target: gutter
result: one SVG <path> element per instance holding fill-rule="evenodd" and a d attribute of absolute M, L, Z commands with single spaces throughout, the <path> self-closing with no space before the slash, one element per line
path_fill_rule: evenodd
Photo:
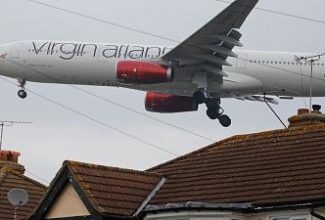
<path fill-rule="evenodd" d="M 244 203 L 222 204 L 214 203 L 192 202 L 188 202 L 184 204 L 168 204 L 163 206 L 149 205 L 142 211 L 146 213 L 168 212 L 173 211 L 173 212 L 198 210 L 221 211 L 239 211 L 243 213 L 257 213 L 265 211 L 278 211 L 292 209 L 309 208 L 311 209 L 310 214 L 315 217 L 321 220 L 325 220 L 325 217 L 320 215 L 313 210 L 313 207 L 317 207 L 321 206 L 325 204 L 324 202 L 309 202 L 297 204 L 278 205 L 270 206 L 255 206 L 249 203 Z"/>

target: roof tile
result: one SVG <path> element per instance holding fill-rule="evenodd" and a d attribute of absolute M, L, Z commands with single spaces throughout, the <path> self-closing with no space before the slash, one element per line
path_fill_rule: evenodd
<path fill-rule="evenodd" d="M 18 172 L 7 167 L 3 166 L 2 169 L 0 166 L 0 219 L 13 219 L 13 211 L 14 209 L 12 205 L 8 202 L 7 197 L 8 192 L 13 188 L 18 188 L 26 190 L 29 195 L 29 199 L 28 203 L 24 206 L 18 209 L 17 213 L 18 219 L 26 219 L 32 211 L 36 206 L 45 192 L 46 187 L 39 183 L 29 178 Z"/>
<path fill-rule="evenodd" d="M 325 198 L 325 143 L 325 124 L 315 124 L 259 133 L 244 135 L 240 135 L 232 137 L 155 167 L 147 170 L 153 172 L 160 173 L 167 177 L 167 181 L 150 203 L 154 205 L 163 205 L 167 203 L 184 203 L 189 201 L 219 203 L 227 203 L 248 202 L 254 205 L 265 205 L 279 203 L 291 203 L 316 200 Z"/>
<path fill-rule="evenodd" d="M 85 193 L 95 209 L 104 215 L 113 215 L 132 216 L 146 199 L 162 178 L 160 175 L 153 173 L 103 166 L 70 161 L 66 161 L 65 164 L 71 171 L 72 176 L 78 181 L 78 183 Z"/>

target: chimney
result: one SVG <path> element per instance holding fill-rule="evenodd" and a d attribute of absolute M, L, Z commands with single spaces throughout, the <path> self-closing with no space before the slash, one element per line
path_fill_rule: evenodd
<path fill-rule="evenodd" d="M 302 126 L 315 124 L 324 123 L 325 123 L 325 115 L 319 110 L 321 110 L 321 106 L 319 105 L 313 105 L 312 107 L 313 109 L 311 113 L 309 110 L 304 108 L 298 109 L 298 114 L 289 118 L 288 120 L 289 122 L 289 128 Z"/>
<path fill-rule="evenodd" d="M 20 155 L 20 153 L 15 151 L 10 151 L 0 150 L 0 170 L 3 168 L 11 169 L 22 174 L 24 174 L 25 170 L 24 166 L 18 163 L 18 159 Z"/>

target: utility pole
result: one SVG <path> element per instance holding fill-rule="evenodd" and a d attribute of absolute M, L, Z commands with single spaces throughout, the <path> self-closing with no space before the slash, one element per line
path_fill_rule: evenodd
<path fill-rule="evenodd" d="M 313 67 L 315 62 L 319 61 L 321 57 L 325 55 L 325 53 L 320 54 L 316 55 L 301 57 L 296 57 L 296 61 L 299 62 L 304 59 L 305 63 L 309 63 L 311 67 L 310 72 L 310 84 L 309 89 L 310 89 L 309 93 L 310 97 L 309 104 L 309 111 L 312 112 L 312 106 L 313 88 Z"/>
<path fill-rule="evenodd" d="M 16 121 L 4 120 L 0 120 L 0 127 L 1 131 L 0 132 L 1 132 L 0 137 L 0 151 L 2 147 L 3 139 L 4 127 L 13 126 L 15 124 L 31 124 L 32 122 Z"/>

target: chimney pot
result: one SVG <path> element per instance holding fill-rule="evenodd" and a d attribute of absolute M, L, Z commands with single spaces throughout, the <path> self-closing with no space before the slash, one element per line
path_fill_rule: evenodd
<path fill-rule="evenodd" d="M 313 109 L 313 113 L 321 113 L 320 109 L 321 111 L 321 105 L 315 104 L 317 105 L 313 105 L 312 107 Z"/>
<path fill-rule="evenodd" d="M 320 112 L 321 106 L 319 105 L 313 105 L 313 110 L 310 114 L 310 112 L 308 109 L 304 108 L 298 109 L 298 114 L 289 118 L 288 120 L 289 122 L 289 127 L 296 127 L 314 124 L 325 123 L 325 115 Z"/>
<path fill-rule="evenodd" d="M 21 154 L 18 152 L 14 151 L 10 151 L 0 150 L 0 170 L 1 172 L 1 168 L 6 167 L 10 169 L 14 170 L 22 174 L 24 174 L 25 170 L 24 166 L 18 163 L 18 159 Z"/>
<path fill-rule="evenodd" d="M 21 154 L 19 152 L 13 151 L 7 151 L 1 150 L 0 153 L 0 161 L 6 161 L 16 163 L 18 163 L 18 159 Z"/>
<path fill-rule="evenodd" d="M 305 108 L 301 108 L 299 109 L 298 110 L 298 115 L 302 115 L 309 114 L 309 109 Z"/>

